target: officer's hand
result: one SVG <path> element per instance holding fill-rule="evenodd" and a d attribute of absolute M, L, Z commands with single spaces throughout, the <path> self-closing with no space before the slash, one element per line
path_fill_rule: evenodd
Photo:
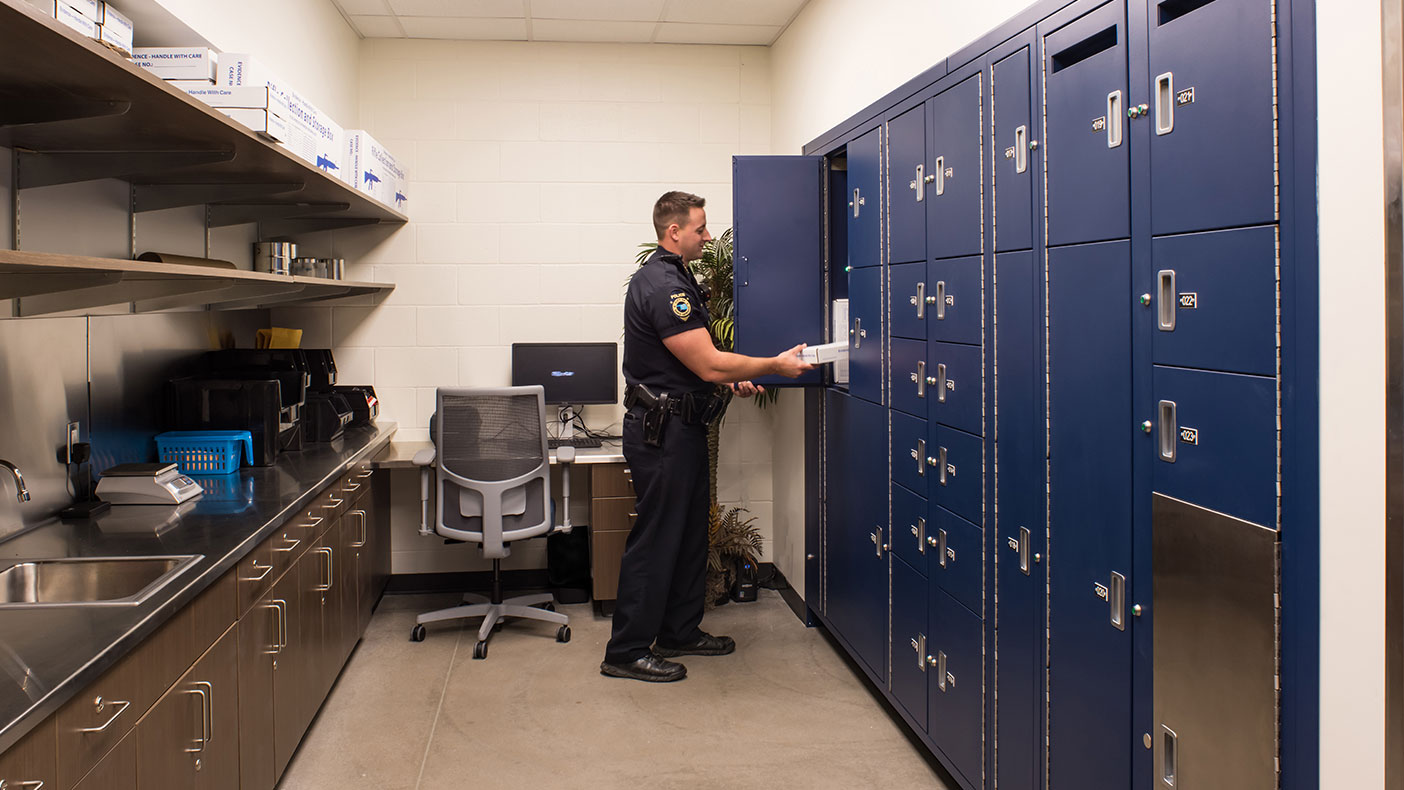
<path fill-rule="evenodd" d="M 757 385 L 750 381 L 742 381 L 730 385 L 733 393 L 743 398 L 750 397 L 758 393 L 764 392 L 764 387 Z"/>
<path fill-rule="evenodd" d="M 776 362 L 776 373 L 789 378 L 794 378 L 805 372 L 812 370 L 814 366 L 802 359 L 801 353 L 807 344 L 801 343 L 774 358 Z"/>

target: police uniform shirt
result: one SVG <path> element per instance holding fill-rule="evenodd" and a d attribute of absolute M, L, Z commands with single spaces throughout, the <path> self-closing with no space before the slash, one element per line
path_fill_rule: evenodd
<path fill-rule="evenodd" d="M 663 339 L 685 331 L 701 328 L 707 330 L 709 319 L 701 287 L 678 255 L 659 247 L 635 273 L 629 284 L 624 313 L 625 333 L 623 371 L 627 385 L 642 384 L 655 392 L 677 393 L 710 391 L 712 386 L 697 376 L 670 352 L 664 344 Z"/>

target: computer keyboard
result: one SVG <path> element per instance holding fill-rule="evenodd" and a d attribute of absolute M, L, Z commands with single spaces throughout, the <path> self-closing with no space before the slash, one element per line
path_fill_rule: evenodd
<path fill-rule="evenodd" d="M 548 437 L 548 448 L 555 449 L 564 445 L 568 445 L 578 449 L 587 448 L 597 448 L 602 446 L 602 440 L 594 436 L 575 436 L 568 438 Z"/>

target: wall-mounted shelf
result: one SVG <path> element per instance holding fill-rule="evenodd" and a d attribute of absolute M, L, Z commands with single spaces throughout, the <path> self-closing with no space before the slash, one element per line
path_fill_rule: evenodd
<path fill-rule="evenodd" d="M 119 178 L 134 185 L 137 212 L 186 205 L 233 203 L 232 211 L 216 210 L 222 216 L 268 216 L 278 218 L 259 234 L 266 238 L 360 225 L 407 222 L 408 216 L 363 194 L 132 64 L 106 47 L 71 30 L 21 0 L 0 0 L 0 123 L 0 146 L 16 149 L 15 187 L 21 189 L 102 178 Z"/>
<path fill-rule="evenodd" d="M 27 317 L 68 313 L 154 312 L 198 308 L 225 310 L 299 304 L 364 295 L 382 295 L 394 289 L 392 284 L 278 275 L 227 268 L 83 257 L 0 249 L 0 304 L 9 303 L 12 317 Z"/>

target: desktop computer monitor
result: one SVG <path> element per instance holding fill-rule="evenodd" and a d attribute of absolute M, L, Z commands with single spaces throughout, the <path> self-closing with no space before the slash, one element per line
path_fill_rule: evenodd
<path fill-rule="evenodd" d="M 512 386 L 542 384 L 546 403 L 560 405 L 617 404 L 618 350 L 615 342 L 601 343 L 512 343 Z"/>

